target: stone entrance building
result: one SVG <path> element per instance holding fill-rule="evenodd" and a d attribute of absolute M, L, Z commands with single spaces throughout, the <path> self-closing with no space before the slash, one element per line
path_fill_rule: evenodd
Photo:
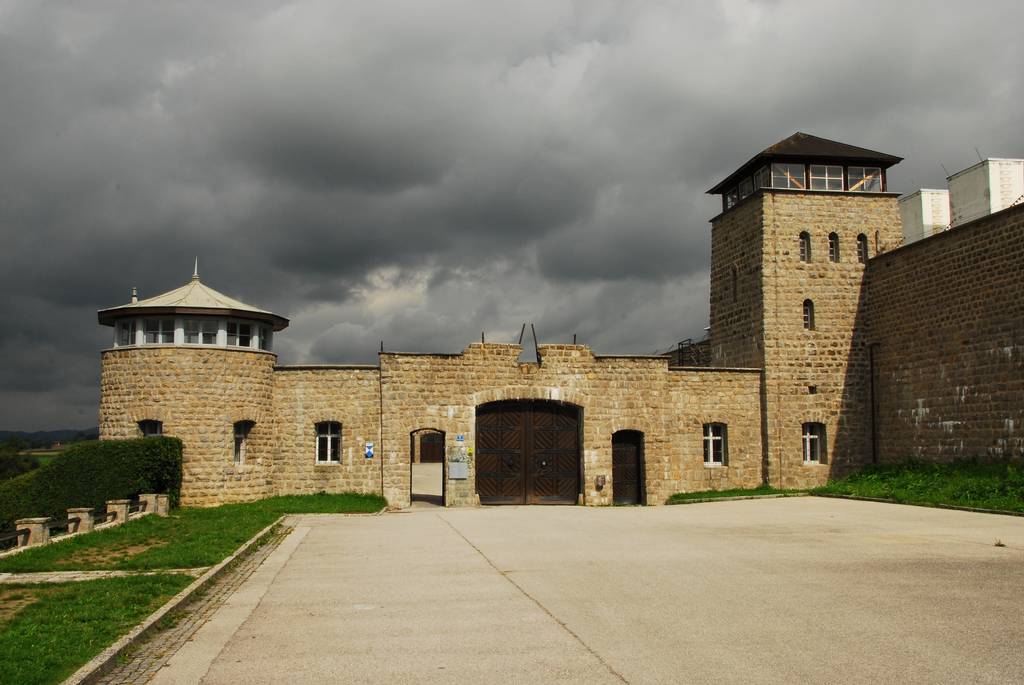
<path fill-rule="evenodd" d="M 446 505 L 661 503 L 674 492 L 759 486 L 802 487 L 877 461 L 1023 454 L 1019 430 L 1024 423 L 1024 299 L 1018 270 L 1024 248 L 1024 212 L 1016 206 L 903 248 L 897 194 L 887 191 L 886 172 L 897 157 L 799 133 L 761 152 L 709 192 L 722 195 L 724 211 L 712 220 L 710 364 L 678 367 L 671 356 L 603 356 L 584 345 L 539 345 L 538 362 L 519 362 L 521 345 L 476 342 L 456 354 L 380 353 L 378 365 L 276 365 L 272 341 L 288 320 L 229 298 L 194 279 L 178 290 L 98 312 L 100 323 L 114 327 L 114 345 L 102 353 L 100 437 L 125 438 L 160 432 L 180 437 L 185 445 L 183 504 L 208 505 L 286 494 L 349 491 L 382 493 L 393 507 L 410 506 L 413 465 L 442 456 L 443 500 Z M 961 306 L 984 296 L 985 307 Z"/>

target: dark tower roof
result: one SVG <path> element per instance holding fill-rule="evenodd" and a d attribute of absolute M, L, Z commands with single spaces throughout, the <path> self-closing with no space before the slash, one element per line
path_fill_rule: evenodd
<path fill-rule="evenodd" d="M 833 162 L 837 163 L 880 167 L 886 169 L 903 160 L 899 157 L 827 139 L 801 132 L 797 133 L 768 147 L 756 155 L 732 174 L 709 190 L 708 194 L 720 194 L 725 192 L 745 176 L 749 175 L 762 165 L 776 161 Z"/>

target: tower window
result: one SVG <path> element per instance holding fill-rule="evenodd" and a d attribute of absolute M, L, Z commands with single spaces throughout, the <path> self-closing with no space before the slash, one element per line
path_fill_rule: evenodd
<path fill-rule="evenodd" d="M 848 176 L 849 190 L 857 192 L 878 192 L 882 191 L 881 169 L 874 167 L 858 167 L 852 166 L 848 168 Z"/>
<path fill-rule="evenodd" d="M 157 420 L 140 420 L 138 425 L 143 437 L 153 437 L 162 435 L 162 422 Z"/>
<path fill-rule="evenodd" d="M 133 318 L 132 320 L 122 321 L 118 322 L 117 327 L 118 334 L 116 346 L 130 346 L 136 344 L 136 322 Z"/>
<path fill-rule="evenodd" d="M 771 173 L 768 167 L 766 166 L 760 168 L 752 177 L 755 190 L 760 188 L 771 187 Z"/>
<path fill-rule="evenodd" d="M 821 423 L 812 422 L 802 424 L 803 461 L 805 464 L 820 463 L 826 463 L 825 442 L 825 426 Z"/>
<path fill-rule="evenodd" d="M 174 321 L 170 318 L 161 318 L 157 319 L 144 319 L 145 341 L 148 344 L 172 344 L 174 341 Z"/>
<path fill-rule="evenodd" d="M 249 324 L 233 322 L 227 322 L 227 346 L 251 347 L 252 339 L 252 326 Z"/>
<path fill-rule="evenodd" d="M 857 237 L 857 245 L 858 261 L 862 264 L 866 264 L 869 258 L 868 249 L 868 240 L 865 234 L 859 234 Z"/>
<path fill-rule="evenodd" d="M 814 304 L 809 298 L 803 302 L 803 324 L 805 329 L 810 330 L 815 330 L 815 323 Z"/>
<path fill-rule="evenodd" d="M 840 244 L 838 235 L 834 232 L 829 234 L 828 238 L 829 260 L 832 262 L 840 262 Z"/>
<path fill-rule="evenodd" d="M 818 190 L 830 190 L 843 191 L 843 170 L 842 166 L 836 165 L 810 165 L 810 172 L 811 189 Z"/>
<path fill-rule="evenodd" d="M 234 464 L 240 465 L 245 463 L 247 442 L 249 434 L 255 422 L 249 420 L 243 420 L 234 423 L 233 430 L 234 443 L 233 456 Z"/>
<path fill-rule="evenodd" d="M 772 163 L 772 188 L 783 188 L 806 189 L 805 168 L 803 164 Z"/>
<path fill-rule="evenodd" d="M 184 320 L 185 344 L 191 344 L 214 345 L 217 343 L 217 334 L 218 324 L 216 320 L 202 319 L 188 319 Z"/>
<path fill-rule="evenodd" d="M 703 426 L 703 448 L 704 462 L 705 466 L 723 466 L 727 464 L 727 439 L 726 441 L 727 430 L 726 425 L 721 423 L 710 423 Z"/>
<path fill-rule="evenodd" d="M 803 262 L 811 262 L 811 241 L 809 233 L 803 231 L 799 236 L 799 248 L 800 260 Z"/>
<path fill-rule="evenodd" d="M 317 445 L 316 446 L 316 462 L 321 464 L 334 463 L 340 463 L 341 425 L 339 422 L 327 421 L 316 424 Z"/>

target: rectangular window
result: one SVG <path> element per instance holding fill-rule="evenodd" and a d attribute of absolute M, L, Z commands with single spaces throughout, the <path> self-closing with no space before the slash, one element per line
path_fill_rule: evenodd
<path fill-rule="evenodd" d="M 174 319 L 166 318 L 161 319 L 145 319 L 144 325 L 145 335 L 145 342 L 148 344 L 173 344 L 174 340 Z"/>
<path fill-rule="evenodd" d="M 317 443 L 316 458 L 316 463 L 340 463 L 341 424 L 337 422 L 321 422 L 316 424 Z"/>
<path fill-rule="evenodd" d="M 234 445 L 233 460 L 236 465 L 240 465 L 245 463 L 246 449 L 247 440 L 250 432 L 255 422 L 247 420 L 235 422 L 234 427 Z"/>
<path fill-rule="evenodd" d="M 783 188 L 806 189 L 805 174 L 805 169 L 803 164 L 772 163 L 772 188 Z"/>
<path fill-rule="evenodd" d="M 842 166 L 835 165 L 811 165 L 810 169 L 811 177 L 811 189 L 818 190 L 830 190 L 843 191 L 843 171 Z"/>
<path fill-rule="evenodd" d="M 185 344 L 215 345 L 216 343 L 218 325 L 216 320 L 202 319 L 186 319 L 184 322 L 185 336 Z"/>
<path fill-rule="evenodd" d="M 848 168 L 848 175 L 849 191 L 862 192 L 882 192 L 881 172 L 881 168 L 865 167 L 854 167 L 852 166 Z"/>
<path fill-rule="evenodd" d="M 131 320 L 129 321 L 123 321 L 118 323 L 118 346 L 128 346 L 136 344 L 136 320 Z"/>
<path fill-rule="evenodd" d="M 761 188 L 771 187 L 771 174 L 769 168 L 766 166 L 758 170 L 753 177 L 753 183 L 755 190 Z"/>
<path fill-rule="evenodd" d="M 753 183 L 752 179 L 748 177 L 740 181 L 738 188 L 739 198 L 744 199 L 753 193 Z"/>
<path fill-rule="evenodd" d="M 139 421 L 138 425 L 143 437 L 153 437 L 162 435 L 162 421 L 148 419 Z"/>
<path fill-rule="evenodd" d="M 233 322 L 228 322 L 227 327 L 227 346 L 251 347 L 252 338 L 252 325 Z"/>
<path fill-rule="evenodd" d="M 802 428 L 803 452 L 803 462 L 806 464 L 825 463 L 825 428 L 823 423 L 804 423 Z"/>
<path fill-rule="evenodd" d="M 738 192 L 737 188 L 733 188 L 726 192 L 725 197 L 725 209 L 730 209 L 736 205 L 738 201 Z"/>
<path fill-rule="evenodd" d="M 263 326 L 259 328 L 259 349 L 266 351 L 271 351 L 271 335 L 272 335 L 270 327 Z"/>
<path fill-rule="evenodd" d="M 704 462 L 705 466 L 724 466 L 727 462 L 726 432 L 726 428 L 725 424 L 717 423 L 712 423 L 703 425 L 703 446 Z"/>

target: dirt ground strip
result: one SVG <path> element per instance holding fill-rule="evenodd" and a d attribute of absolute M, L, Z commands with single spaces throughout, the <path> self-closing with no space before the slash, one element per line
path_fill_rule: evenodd
<path fill-rule="evenodd" d="M 172 625 L 151 635 L 126 654 L 115 668 L 94 682 L 105 685 L 145 683 L 210 618 L 230 595 L 241 585 L 278 545 L 291 530 L 282 525 L 264 545 L 241 560 L 208 587 L 203 594 L 172 617 Z"/>

